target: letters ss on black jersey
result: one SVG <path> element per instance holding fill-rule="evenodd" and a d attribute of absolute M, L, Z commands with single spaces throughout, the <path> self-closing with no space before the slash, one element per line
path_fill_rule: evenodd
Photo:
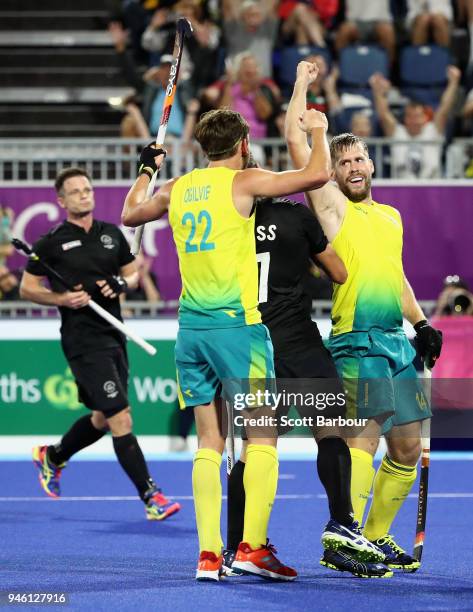
<path fill-rule="evenodd" d="M 270 240 L 272 241 L 276 239 L 276 235 L 277 227 L 275 224 L 268 225 L 270 226 L 258 225 L 256 228 L 256 237 L 258 241 Z"/>

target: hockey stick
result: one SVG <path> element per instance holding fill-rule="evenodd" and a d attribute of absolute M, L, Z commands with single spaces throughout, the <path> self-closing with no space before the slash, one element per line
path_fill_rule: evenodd
<path fill-rule="evenodd" d="M 226 446 L 227 454 L 227 476 L 229 477 L 234 466 L 235 462 L 235 441 L 234 418 L 233 406 L 232 402 L 225 401 L 226 408 L 228 421 L 227 428 Z"/>
<path fill-rule="evenodd" d="M 413 558 L 417 561 L 421 562 L 425 538 L 428 496 L 429 464 L 430 466 L 430 435 L 431 419 L 429 418 L 422 421 L 421 428 L 422 452 L 420 477 L 419 482 L 419 487 L 415 542 L 413 552 Z M 431 403 L 431 380 L 432 374 L 431 370 L 424 364 L 424 377 L 427 381 L 425 392 L 429 407 Z"/>
<path fill-rule="evenodd" d="M 177 20 L 173 57 L 173 62 L 170 69 L 169 79 L 166 89 L 166 95 L 163 104 L 163 108 L 156 140 L 156 146 L 163 148 L 167 127 L 171 112 L 176 90 L 184 42 L 184 38 L 192 35 L 193 29 L 191 24 L 186 18 L 181 18 Z M 144 229 L 144 225 L 137 227 L 135 232 L 131 249 L 132 254 L 136 255 L 140 250 L 141 241 Z M 148 199 L 153 195 L 158 173 L 156 172 L 151 179 L 146 192 L 146 199 Z"/>
<path fill-rule="evenodd" d="M 108 311 L 91 299 L 87 305 L 101 317 L 139 346 L 145 350 L 150 355 L 155 355 L 157 351 L 154 347 L 132 331 L 121 321 L 108 312 Z M 75 290 L 74 286 L 59 273 L 39 258 L 37 254 L 25 243 L 18 239 L 14 238 L 10 241 L 16 249 L 23 252 L 33 260 L 38 262 L 67 289 L 71 292 Z"/>

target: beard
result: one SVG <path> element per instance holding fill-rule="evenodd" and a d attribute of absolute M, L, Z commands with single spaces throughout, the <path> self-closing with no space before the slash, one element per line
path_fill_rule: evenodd
<path fill-rule="evenodd" d="M 339 183 L 339 187 L 343 194 L 351 201 L 355 203 L 361 202 L 369 197 L 371 189 L 371 177 L 367 176 L 364 176 L 365 184 L 365 188 L 362 190 L 352 190 L 350 183 Z"/>

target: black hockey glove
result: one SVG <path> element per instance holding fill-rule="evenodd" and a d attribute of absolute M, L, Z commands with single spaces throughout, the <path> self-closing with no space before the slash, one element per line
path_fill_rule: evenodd
<path fill-rule="evenodd" d="M 167 152 L 161 148 L 155 148 L 154 142 L 150 144 L 143 148 L 140 155 L 140 164 L 138 172 L 140 174 L 138 175 L 147 174 L 151 179 L 158 170 L 158 168 L 155 161 L 155 157 L 162 155 L 166 156 Z"/>
<path fill-rule="evenodd" d="M 427 320 L 422 320 L 414 325 L 414 329 L 416 332 L 415 342 L 417 350 L 419 354 L 429 369 L 433 368 L 441 352 L 442 344 L 443 340 L 441 331 L 434 328 L 429 324 Z"/>

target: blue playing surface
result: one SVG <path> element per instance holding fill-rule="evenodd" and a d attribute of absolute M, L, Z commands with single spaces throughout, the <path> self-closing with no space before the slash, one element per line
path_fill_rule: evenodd
<path fill-rule="evenodd" d="M 422 569 L 414 574 L 397 573 L 392 579 L 364 580 L 323 568 L 319 565 L 321 532 L 327 517 L 327 507 L 313 461 L 281 461 L 278 494 L 270 524 L 270 534 L 282 560 L 298 570 L 299 576 L 295 583 L 270 583 L 251 577 L 228 578 L 218 583 L 196 583 L 194 577 L 197 555 L 197 541 L 191 492 L 191 463 L 184 461 L 150 462 L 151 472 L 166 494 L 177 497 L 182 503 L 182 512 L 163 522 L 146 522 L 142 504 L 116 462 L 71 461 L 63 474 L 63 499 L 51 500 L 42 494 L 33 465 L 27 461 L 0 462 L 0 544 L 0 591 L 69 593 L 71 610 L 153 610 L 161 612 L 188 610 L 270 610 L 275 612 L 305 609 L 338 611 L 379 610 L 408 611 L 473 610 L 473 561 L 472 557 L 473 485 L 471 460 L 433 460 L 431 469 L 427 535 Z M 410 551 L 414 540 L 417 484 L 392 527 L 396 540 Z"/>

